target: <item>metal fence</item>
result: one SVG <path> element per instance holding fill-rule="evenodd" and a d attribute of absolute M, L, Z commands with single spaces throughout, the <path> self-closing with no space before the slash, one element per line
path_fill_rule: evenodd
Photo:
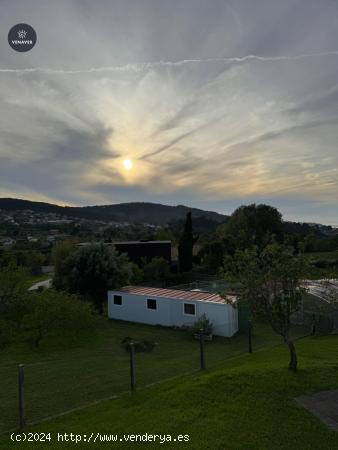
<path fill-rule="evenodd" d="M 310 294 L 306 294 L 298 311 L 292 315 L 292 323 L 300 326 L 304 326 L 310 329 L 312 334 L 326 334 L 338 332 L 338 310 L 335 310 L 331 305 L 320 298 Z"/>
<path fill-rule="evenodd" d="M 310 311 L 301 311 L 294 314 L 292 320 L 294 324 L 301 325 L 306 327 L 310 329 L 312 335 L 319 334 L 327 334 L 337 332 L 338 316 L 337 312 L 333 313 L 326 313 Z"/>
<path fill-rule="evenodd" d="M 8 357 L 0 354 L 0 433 L 19 427 L 21 410 L 21 426 L 24 422 L 31 424 L 78 409 L 99 401 L 121 395 L 133 389 L 138 389 L 176 377 L 194 373 L 204 368 L 209 369 L 226 364 L 230 367 L 237 358 L 256 351 L 271 348 L 282 344 L 282 339 L 265 324 L 254 324 L 253 327 L 230 338 L 214 337 L 211 341 L 192 335 L 191 331 L 174 330 L 160 327 L 117 322 L 113 321 L 108 335 L 85 345 L 50 349 L 45 346 L 43 352 L 37 352 L 28 348 L 15 356 L 8 351 Z M 295 339 L 311 334 L 311 327 L 293 326 L 292 333 Z M 131 361 L 131 353 L 125 344 L 131 340 L 135 345 Z M 20 370 L 21 376 L 18 380 L 18 364 L 23 364 Z"/>

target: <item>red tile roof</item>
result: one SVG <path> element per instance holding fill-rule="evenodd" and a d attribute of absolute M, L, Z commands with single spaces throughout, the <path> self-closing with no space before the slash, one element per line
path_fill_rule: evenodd
<path fill-rule="evenodd" d="M 187 291 L 174 289 L 156 288 L 152 287 L 132 286 L 126 286 L 116 291 L 123 292 L 131 294 L 143 296 L 168 298 L 175 299 L 193 301 L 199 301 L 219 303 L 227 304 L 228 303 L 234 303 L 237 299 L 235 295 L 226 295 L 226 298 L 224 298 L 218 294 L 206 292 L 196 291 Z"/>

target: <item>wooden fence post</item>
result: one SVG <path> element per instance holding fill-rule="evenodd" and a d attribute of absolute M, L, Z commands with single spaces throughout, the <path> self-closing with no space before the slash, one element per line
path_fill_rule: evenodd
<path fill-rule="evenodd" d="M 131 341 L 129 345 L 130 357 L 130 381 L 131 391 L 134 391 L 135 389 L 136 384 L 135 369 L 135 349 L 133 341 L 132 343 Z"/>
<path fill-rule="evenodd" d="M 23 429 L 25 426 L 25 410 L 24 389 L 24 365 L 19 363 L 18 368 L 18 384 L 19 404 L 19 421 L 20 429 Z"/>
<path fill-rule="evenodd" d="M 199 337 L 200 343 L 200 366 L 201 370 L 205 370 L 205 363 L 204 346 L 204 330 L 202 329 L 200 329 Z"/>

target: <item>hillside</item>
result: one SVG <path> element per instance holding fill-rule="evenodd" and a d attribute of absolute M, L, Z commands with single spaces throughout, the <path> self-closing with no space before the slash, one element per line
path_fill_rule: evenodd
<path fill-rule="evenodd" d="M 127 442 L 127 434 L 140 435 L 159 434 L 172 437 L 170 442 L 143 443 L 145 448 L 181 448 L 199 450 L 299 450 L 338 450 L 337 434 L 296 403 L 295 397 L 303 394 L 338 388 L 336 361 L 337 336 L 306 338 L 297 342 L 301 367 L 297 374 L 290 373 L 285 367 L 287 359 L 287 349 L 282 346 L 227 360 L 219 369 L 180 378 L 138 391 L 132 395 L 126 394 L 115 400 L 109 400 L 28 429 L 27 431 L 52 433 L 48 448 L 79 448 L 79 443 L 71 442 L 57 442 L 57 433 L 75 433 L 81 438 L 92 436 L 90 441 L 80 445 L 93 449 L 103 449 L 100 436 L 113 436 L 120 444 L 112 444 L 118 448 L 137 448 L 141 442 Z M 3 436 L 0 440 L 0 447 L 9 448 L 11 444 L 9 436 Z M 188 436 L 188 441 L 178 443 L 173 441 L 180 435 Z M 32 448 L 31 443 L 20 442 L 20 448 Z M 35 448 L 45 448 L 46 444 L 34 443 Z M 99 436 L 97 442 L 93 443 L 95 436 Z"/>
<path fill-rule="evenodd" d="M 64 207 L 52 204 L 18 199 L 6 198 L 0 198 L 0 209 L 6 211 L 14 211 L 31 210 L 38 213 L 52 213 L 64 216 L 95 220 L 123 222 L 138 223 L 146 223 L 158 225 L 164 225 L 170 222 L 181 220 L 186 216 L 187 212 L 191 211 L 194 217 L 207 219 L 217 223 L 225 222 L 226 216 L 218 213 L 185 206 L 181 205 L 173 206 L 151 203 L 143 203 L 139 202 L 92 206 L 80 207 Z"/>

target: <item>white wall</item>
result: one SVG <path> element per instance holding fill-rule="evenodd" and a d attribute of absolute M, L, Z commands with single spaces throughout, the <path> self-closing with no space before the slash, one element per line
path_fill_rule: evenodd
<path fill-rule="evenodd" d="M 204 314 L 213 324 L 213 332 L 215 335 L 231 337 L 238 329 L 238 318 L 237 309 L 232 307 L 231 305 L 199 301 L 188 301 L 139 295 L 116 291 L 108 291 L 108 317 L 114 319 L 136 322 L 155 325 L 172 326 L 192 326 L 199 317 Z M 195 304 L 195 316 L 184 314 L 184 303 L 191 303 Z M 147 308 L 147 298 L 157 300 L 157 310 L 152 310 Z M 122 295 L 122 305 L 116 305 L 113 303 L 114 295 Z"/>

